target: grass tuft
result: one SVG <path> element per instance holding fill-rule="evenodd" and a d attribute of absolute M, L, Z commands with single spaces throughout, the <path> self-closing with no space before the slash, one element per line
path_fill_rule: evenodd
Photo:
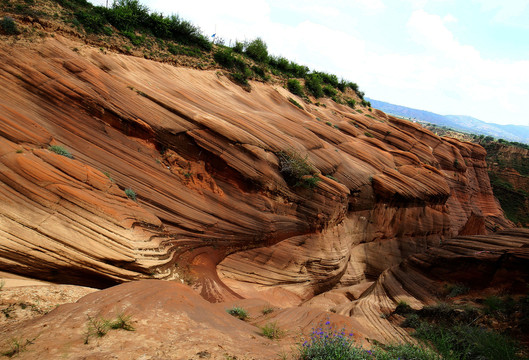
<path fill-rule="evenodd" d="M 112 320 L 101 318 L 95 318 L 88 316 L 88 322 L 87 329 L 85 333 L 85 338 L 84 343 L 88 345 L 90 337 L 102 337 L 106 335 L 110 330 L 114 330 L 121 329 L 127 331 L 134 331 L 135 329 L 131 323 L 131 316 L 124 315 L 123 313 L 119 313 L 114 320 Z"/>
<path fill-rule="evenodd" d="M 137 195 L 133 189 L 129 188 L 128 188 L 124 190 L 125 193 L 128 198 L 134 201 L 137 201 Z"/>
<path fill-rule="evenodd" d="M 48 151 L 49 150 L 59 155 L 60 155 L 73 159 L 73 155 L 65 148 L 63 146 L 57 145 L 52 145 L 48 147 Z"/>
<path fill-rule="evenodd" d="M 268 307 L 263 308 L 261 311 L 263 315 L 266 315 L 272 313 L 274 310 L 274 308 L 270 306 L 266 306 Z"/>
<path fill-rule="evenodd" d="M 264 336 L 270 339 L 277 339 L 281 338 L 284 334 L 284 330 L 283 332 L 278 326 L 276 322 L 267 323 L 267 324 L 261 328 L 263 335 Z"/>
<path fill-rule="evenodd" d="M 229 314 L 240 319 L 241 320 L 245 321 L 244 320 L 248 319 L 249 316 L 246 310 L 241 307 L 235 306 L 231 308 L 226 310 Z"/>
<path fill-rule="evenodd" d="M 317 171 L 308 161 L 308 155 L 303 157 L 294 150 L 290 150 L 286 151 L 281 151 L 277 153 L 279 161 L 280 171 L 289 185 L 296 187 L 299 186 L 311 188 L 315 187 L 317 183 L 321 180 L 317 175 Z"/>

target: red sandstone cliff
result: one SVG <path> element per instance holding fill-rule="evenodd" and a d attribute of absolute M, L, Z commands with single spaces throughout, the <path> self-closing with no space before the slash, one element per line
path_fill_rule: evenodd
<path fill-rule="evenodd" d="M 508 225 L 492 194 L 486 170 L 484 149 L 477 145 L 439 137 L 413 123 L 392 118 L 379 111 L 360 113 L 328 100 L 325 108 L 305 103 L 302 111 L 287 101 L 292 95 L 279 86 L 252 82 L 252 92 L 246 92 L 217 71 L 198 71 L 83 47 L 57 36 L 28 45 L 14 43 L 1 45 L 0 81 L 3 91 L 0 95 L 0 192 L 2 199 L 0 214 L 0 269 L 48 280 L 100 286 L 143 277 L 170 278 L 193 276 L 207 299 L 223 299 L 273 292 L 283 301 L 297 303 L 333 287 L 350 286 L 375 279 L 381 272 L 410 255 L 459 234 L 484 234 L 493 226 Z M 316 167 L 321 180 L 314 189 L 288 186 L 279 170 L 277 152 L 295 150 Z M 73 153 L 73 160 L 47 150 L 49 145 L 62 145 Z M 124 188 L 132 188 L 138 195 L 137 203 L 125 197 Z"/>

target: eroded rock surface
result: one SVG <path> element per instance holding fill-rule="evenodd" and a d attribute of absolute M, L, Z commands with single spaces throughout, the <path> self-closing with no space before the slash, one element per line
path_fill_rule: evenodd
<path fill-rule="evenodd" d="M 275 289 L 289 295 L 291 302 L 299 302 L 337 285 L 348 286 L 375 279 L 380 273 L 407 256 L 457 234 L 483 234 L 493 226 L 508 225 L 492 195 L 486 172 L 484 149 L 476 145 L 438 137 L 412 123 L 394 118 L 377 111 L 366 115 L 327 100 L 325 108 L 307 104 L 302 111 L 288 102 L 289 92 L 278 86 L 253 82 L 250 94 L 217 72 L 180 68 L 129 56 L 106 54 L 87 46 L 73 52 L 74 43 L 58 36 L 27 47 L 22 44 L 1 45 L 3 62 L 0 66 L 2 119 L 0 129 L 0 180 L 2 196 L 0 268 L 37 278 L 89 285 L 104 285 L 144 277 L 175 278 L 187 271 L 200 280 L 204 297 L 218 299 Z M 277 152 L 296 151 L 316 167 L 320 180 L 314 189 L 287 185 L 279 169 Z M 62 145 L 73 154 L 73 160 L 47 150 L 50 145 Z M 237 291 L 229 290 L 216 276 L 215 267 L 218 263 L 221 276 Z M 137 195 L 137 203 L 127 198 L 124 190 L 130 187 Z"/>
<path fill-rule="evenodd" d="M 0 44 L 0 81 L 3 90 L 0 95 L 0 270 L 56 282 L 102 287 L 144 278 L 177 279 L 190 283 L 205 299 L 216 302 L 259 297 L 283 308 L 304 303 L 329 310 L 328 303 L 341 314 L 354 317 L 359 311 L 375 325 L 356 324 L 374 337 L 385 338 L 406 336 L 386 328 L 383 319 L 356 305 L 372 301 L 377 309 L 393 307 L 396 296 L 380 290 L 402 261 L 457 236 L 485 235 L 510 225 L 493 196 L 487 173 L 484 149 L 478 145 L 437 136 L 419 125 L 364 108 L 355 110 L 326 99 L 319 99 L 325 106 L 303 103 L 303 111 L 288 101 L 294 96 L 278 84 L 252 82 L 250 93 L 230 81 L 221 71 L 200 71 L 102 51 L 56 35 L 28 45 L 21 43 Z M 286 181 L 280 165 L 280 153 L 298 154 L 316 169 L 318 180 L 313 187 L 298 186 Z M 72 154 L 72 159 L 49 150 L 53 145 L 62 146 Z M 413 295 L 417 302 L 428 302 L 432 295 Z M 128 198 L 124 189 L 132 189 L 137 201 Z"/>

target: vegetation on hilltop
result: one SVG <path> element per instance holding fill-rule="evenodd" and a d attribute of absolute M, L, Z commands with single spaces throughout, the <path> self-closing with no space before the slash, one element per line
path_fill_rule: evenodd
<path fill-rule="evenodd" d="M 486 159 L 490 181 L 494 195 L 498 200 L 507 218 L 519 226 L 529 226 L 529 188 L 520 185 L 520 183 L 529 184 L 529 178 L 529 145 L 524 143 L 495 138 L 491 136 L 479 135 L 458 131 L 448 127 L 429 124 L 424 126 L 439 136 L 446 136 L 455 137 L 465 141 L 477 143 L 484 147 L 487 152 Z M 528 181 L 516 181 L 511 177 L 518 176 L 511 173 L 512 169 L 519 173 L 520 178 L 526 178 Z"/>
<path fill-rule="evenodd" d="M 147 58 L 166 61 L 178 56 L 198 59 L 195 65 L 201 68 L 220 67 L 229 71 L 231 79 L 249 89 L 248 80 L 268 81 L 273 77 L 286 84 L 291 79 L 297 79 L 304 91 L 296 87 L 293 93 L 310 102 L 308 94 L 316 98 L 327 97 L 341 104 L 352 104 L 355 100 L 350 96 L 357 96 L 363 106 L 370 107 L 370 102 L 366 101 L 357 84 L 343 79 L 339 80 L 336 75 L 313 70 L 282 57 L 269 55 L 266 43 L 260 38 L 244 42 L 236 41 L 232 47 L 224 45 L 224 40 L 218 39 L 214 45 L 201 31 L 198 27 L 176 15 L 167 16 L 151 10 L 137 0 L 115 0 L 110 7 L 96 6 L 85 0 L 25 0 L 23 1 L 5 1 L 0 5 L 3 11 L 9 14 L 19 15 L 19 21 L 28 21 L 27 17 L 57 21 L 67 24 L 93 42 L 103 45 L 112 39 L 121 38 L 123 46 L 117 49 L 113 45 L 113 50 L 141 55 Z M 6 34 L 15 35 L 19 33 L 16 20 L 8 16 L 1 22 L 1 30 Z M 46 1 L 54 6 L 41 6 Z M 191 59 L 186 63 L 194 63 Z"/>

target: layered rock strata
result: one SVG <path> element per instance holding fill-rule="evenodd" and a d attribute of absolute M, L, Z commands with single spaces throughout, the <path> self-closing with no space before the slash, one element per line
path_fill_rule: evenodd
<path fill-rule="evenodd" d="M 31 43 L 1 43 L 0 81 L 3 90 L 0 94 L 0 270 L 52 281 L 102 287 L 129 280 L 151 277 L 191 281 L 206 299 L 217 301 L 253 296 L 271 296 L 272 301 L 296 305 L 330 289 L 367 284 L 406 257 L 458 235 L 482 234 L 509 225 L 494 199 L 487 176 L 484 149 L 477 145 L 439 137 L 417 125 L 364 107 L 355 110 L 327 99 L 320 100 L 324 106 L 304 103 L 301 110 L 287 100 L 294 96 L 278 84 L 253 82 L 249 93 L 218 71 L 200 71 L 101 51 L 58 36 Z M 317 171 L 313 187 L 298 186 L 286 181 L 281 169 L 279 153 L 297 154 Z M 49 151 L 52 145 L 62 146 L 72 154 L 72 159 Z M 124 189 L 132 189 L 137 201 L 126 197 Z"/>

